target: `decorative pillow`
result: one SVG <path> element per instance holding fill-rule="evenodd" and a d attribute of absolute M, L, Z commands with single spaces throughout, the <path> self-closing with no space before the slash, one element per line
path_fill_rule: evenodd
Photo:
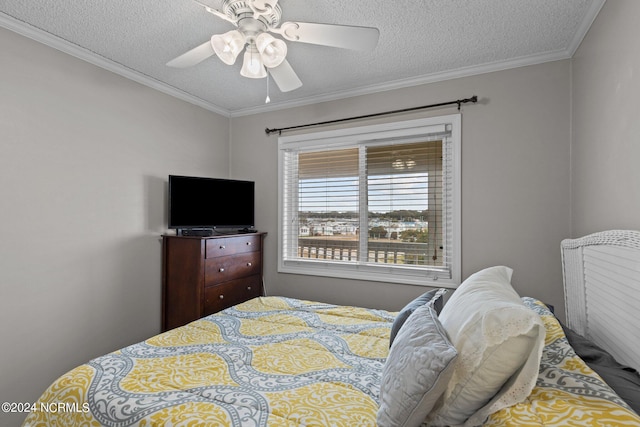
<path fill-rule="evenodd" d="M 448 291 L 442 287 L 441 289 L 434 289 L 429 291 L 414 299 L 403 308 L 396 317 L 392 325 L 390 336 L 390 347 L 392 344 L 397 334 L 410 315 L 418 308 L 434 300 L 434 307 L 437 313 L 439 313 L 442 307 L 442 302 L 441 297 Z"/>
<path fill-rule="evenodd" d="M 448 339 L 445 331 L 438 320 L 436 312 L 431 303 L 419 307 L 410 315 L 398 334 L 391 348 L 383 369 L 380 391 L 380 405 L 377 415 L 378 427 L 403 427 L 420 426 L 443 393 L 450 381 L 457 356 L 456 350 Z"/>
<path fill-rule="evenodd" d="M 545 336 L 544 325 L 538 314 L 526 307 L 510 283 L 512 272 L 511 268 L 500 266 L 486 269 L 476 273 L 463 282 L 453 294 L 441 312 L 440 319 L 449 337 L 459 353 L 459 359 L 451 380 L 444 394 L 443 403 L 429 415 L 430 425 L 480 425 L 491 413 L 522 401 L 529 395 L 536 382 Z"/>

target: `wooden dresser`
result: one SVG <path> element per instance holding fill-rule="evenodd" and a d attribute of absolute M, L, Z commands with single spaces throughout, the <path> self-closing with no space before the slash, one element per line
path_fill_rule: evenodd
<path fill-rule="evenodd" d="M 266 233 L 247 234 L 206 237 L 163 236 L 163 257 L 162 330 L 166 331 L 263 294 L 262 278 L 263 242 Z"/>

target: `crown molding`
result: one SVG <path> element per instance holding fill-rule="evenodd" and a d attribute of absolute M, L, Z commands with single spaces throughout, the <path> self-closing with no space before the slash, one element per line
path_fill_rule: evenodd
<path fill-rule="evenodd" d="M 500 61 L 436 73 L 429 74 L 412 78 L 396 80 L 376 85 L 371 85 L 352 90 L 335 92 L 296 100 L 231 111 L 229 117 L 237 117 L 297 107 L 366 95 L 444 81 L 449 80 L 528 66 L 549 62 L 568 59 L 572 56 L 570 50 L 562 50 L 537 55 L 533 55 L 504 61 Z"/>
<path fill-rule="evenodd" d="M 579 47 L 599 13 L 607 0 L 594 0 L 591 4 L 586 14 L 567 49 L 567 50 L 572 58 Z"/>
<path fill-rule="evenodd" d="M 0 11 L 0 26 L 43 44 L 126 78 L 179 99 L 226 117 L 231 116 L 229 111 L 157 80 L 149 76 L 126 67 L 120 64 L 105 58 L 92 51 L 88 50 L 38 28 L 16 19 Z"/>

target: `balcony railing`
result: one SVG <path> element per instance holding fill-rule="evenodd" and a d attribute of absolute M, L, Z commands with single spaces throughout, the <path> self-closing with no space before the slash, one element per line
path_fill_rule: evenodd
<path fill-rule="evenodd" d="M 393 240 L 369 240 L 367 244 L 367 253 L 366 262 L 396 264 L 427 265 L 443 265 L 439 250 L 434 261 L 434 253 L 429 253 L 429 243 L 419 243 L 401 242 Z M 329 259 L 345 261 L 359 261 L 359 244 L 358 240 L 338 239 L 298 238 L 298 256 L 302 258 Z"/>

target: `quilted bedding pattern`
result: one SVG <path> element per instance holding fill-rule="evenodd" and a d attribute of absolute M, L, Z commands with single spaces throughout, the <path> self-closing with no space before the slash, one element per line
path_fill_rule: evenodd
<path fill-rule="evenodd" d="M 389 348 L 389 330 L 395 315 L 385 311 L 332 305 L 275 297 L 261 297 L 244 303 L 96 359 L 69 372 L 53 383 L 40 399 L 44 402 L 78 403 L 79 411 L 59 412 L 32 412 L 26 420 L 24 426 L 243 426 L 375 426 L 380 375 Z M 89 410 L 83 411 L 85 401 Z"/>
<path fill-rule="evenodd" d="M 276 297 L 262 297 L 247 302 L 93 360 L 63 375 L 46 390 L 39 401 L 43 403 L 62 402 L 78 409 L 74 411 L 36 411 L 29 414 L 23 426 L 284 426 L 375 426 L 381 373 L 389 347 L 389 332 L 395 313 L 378 310 L 340 306 Z M 540 314 L 547 328 L 546 343 L 537 385 L 527 401 L 492 414 L 485 425 L 493 426 L 640 426 L 640 418 L 572 351 L 556 318 L 538 301 L 524 297 L 525 303 Z"/>
<path fill-rule="evenodd" d="M 571 426 L 640 426 L 640 417 L 590 368 L 577 355 L 569 343 L 559 322 L 543 303 L 532 298 L 523 297 L 525 304 L 540 315 L 545 325 L 546 331 L 545 347 L 543 353 L 536 386 L 525 402 L 506 408 L 491 415 L 485 425 L 490 426 L 529 427 L 552 426 L 562 427 Z"/>

